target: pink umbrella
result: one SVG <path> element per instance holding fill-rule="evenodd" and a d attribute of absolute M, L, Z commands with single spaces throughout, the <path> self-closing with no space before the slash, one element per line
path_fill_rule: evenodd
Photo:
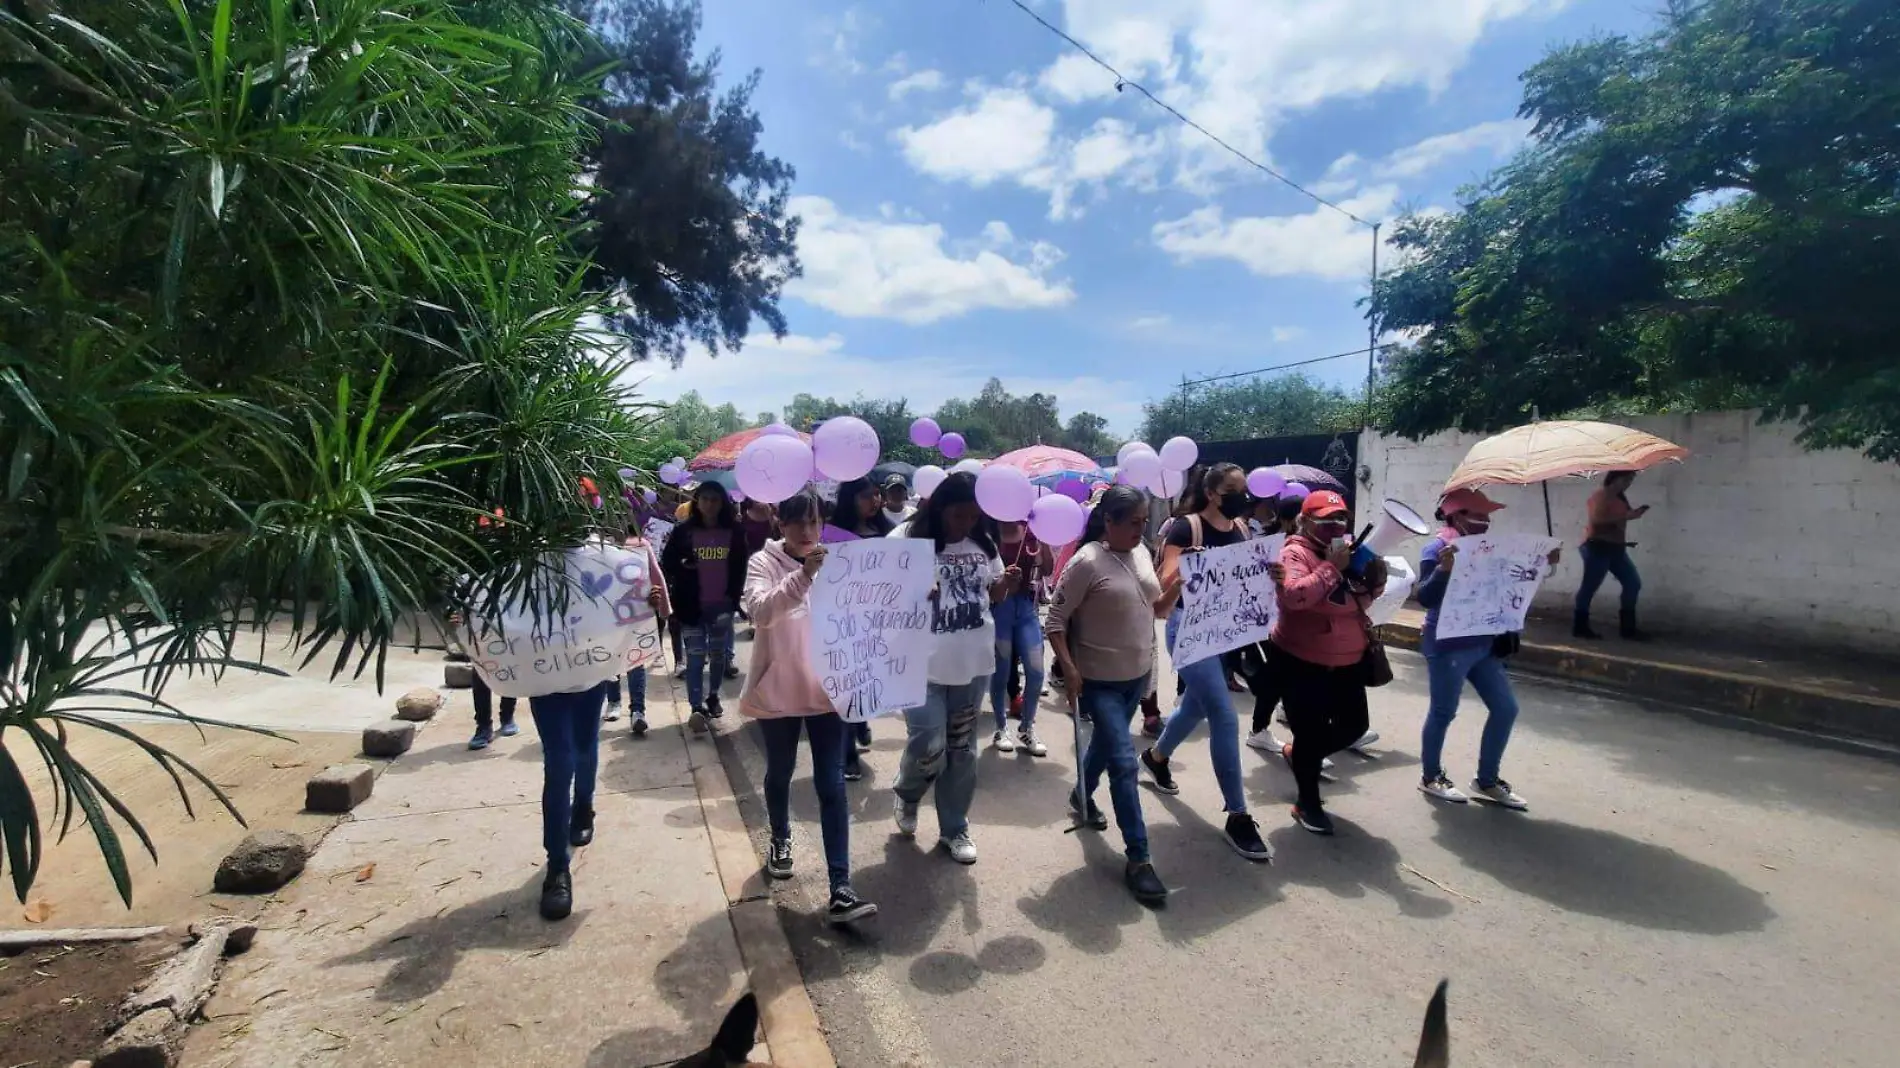
<path fill-rule="evenodd" d="M 716 441 L 703 450 L 687 464 L 688 470 L 696 472 L 719 470 L 731 471 L 735 466 L 739 453 L 748 445 L 765 433 L 766 427 L 759 427 L 728 435 Z M 798 437 L 807 444 L 811 444 L 811 435 L 799 432 Z"/>
<path fill-rule="evenodd" d="M 1033 481 L 1043 485 L 1052 485 L 1068 477 L 1078 478 L 1086 482 L 1107 481 L 1098 463 L 1076 451 L 1052 446 L 1036 445 L 1012 451 L 997 458 L 991 463 L 1019 469 Z"/>

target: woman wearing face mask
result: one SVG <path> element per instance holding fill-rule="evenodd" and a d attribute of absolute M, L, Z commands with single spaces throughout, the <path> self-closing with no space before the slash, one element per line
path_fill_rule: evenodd
<path fill-rule="evenodd" d="M 1249 812 L 1242 783 L 1239 730 L 1223 657 L 1213 656 L 1175 669 L 1184 683 L 1183 703 L 1168 721 L 1155 745 L 1143 752 L 1140 759 L 1158 789 L 1170 795 L 1179 793 L 1168 758 L 1204 719 L 1209 725 L 1211 758 L 1223 798 L 1225 839 L 1242 857 L 1259 862 L 1271 861 L 1273 854 Z M 1182 554 L 1235 544 L 1248 537 L 1244 522 L 1253 507 L 1243 470 L 1230 462 L 1211 465 L 1191 491 L 1190 512 L 1173 520 L 1162 550 L 1160 581 L 1170 591 L 1166 631 L 1169 650 L 1173 651 L 1182 614 L 1178 606 Z"/>
<path fill-rule="evenodd" d="M 1036 734 L 1034 725 L 1038 702 L 1044 682 L 1043 631 L 1038 616 L 1035 582 L 1053 566 L 1052 554 L 1028 530 L 1025 522 L 996 523 L 998 551 L 1005 568 L 1015 568 L 1024 576 L 1013 594 L 993 606 L 996 627 L 995 664 L 990 697 L 996 727 L 991 744 L 1000 752 L 1009 753 L 1020 749 L 1035 757 L 1047 756 L 1047 747 Z M 1008 715 L 1012 702 L 1006 686 L 1013 662 L 1019 658 L 1023 666 L 1023 675 L 1020 723 L 1015 741 L 1010 738 Z"/>
<path fill-rule="evenodd" d="M 1292 816 L 1303 827 L 1314 834 L 1332 834 L 1334 827 L 1318 796 L 1323 760 L 1366 734 L 1369 717 L 1364 659 L 1371 637 L 1367 611 L 1385 587 L 1384 561 L 1374 559 L 1359 576 L 1349 575 L 1351 514 L 1342 496 L 1332 491 L 1315 491 L 1305 499 L 1295 534 L 1288 539 L 1274 572 L 1281 612 L 1267 644 L 1268 668 L 1278 677 L 1293 741 L 1281 749 L 1299 788 Z"/>
<path fill-rule="evenodd" d="M 984 531 L 972 474 L 957 473 L 947 477 L 916 516 L 890 536 L 932 540 L 936 554 L 937 586 L 932 596 L 932 634 L 926 703 L 904 713 L 909 737 L 894 785 L 894 816 L 900 835 L 909 838 L 916 834 L 919 805 L 925 793 L 934 789 L 941 844 L 959 864 L 974 864 L 978 854 L 968 832 L 968 815 L 977 782 L 976 726 L 994 665 L 995 631 L 990 607 L 1013 593 L 1021 580 L 1020 569 L 1005 569 L 992 538 Z"/>
<path fill-rule="evenodd" d="M 1469 799 L 1443 770 L 1442 753 L 1447 732 L 1457 712 L 1467 680 L 1486 706 L 1487 718 L 1481 737 L 1477 778 L 1472 781 L 1473 794 L 1480 800 L 1519 810 L 1529 806 L 1500 775 L 1500 767 L 1519 710 L 1498 645 L 1503 637 L 1507 656 L 1511 636 L 1485 635 L 1439 639 L 1436 633 L 1439 611 L 1453 571 L 1459 538 L 1487 533 L 1491 515 L 1504 507 L 1474 489 L 1459 489 L 1442 499 L 1437 515 L 1447 525 L 1422 548 L 1417 600 L 1428 610 L 1421 634 L 1420 651 L 1428 665 L 1430 704 L 1422 735 L 1422 793 L 1445 802 L 1464 803 Z M 1548 562 L 1555 567 L 1561 553 L 1553 549 Z"/>

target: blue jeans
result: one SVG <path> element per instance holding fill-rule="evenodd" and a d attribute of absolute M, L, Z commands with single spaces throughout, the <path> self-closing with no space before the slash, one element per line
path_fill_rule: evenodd
<path fill-rule="evenodd" d="M 569 837 L 574 811 L 592 812 L 597 777 L 600 721 L 606 689 L 605 682 L 583 692 L 556 694 L 529 698 L 529 708 L 543 747 L 544 778 L 542 806 L 544 844 L 550 870 L 565 871 L 569 864 Z"/>
<path fill-rule="evenodd" d="M 1481 738 L 1477 782 L 1485 787 L 1496 783 L 1500 776 L 1500 767 L 1519 709 L 1503 661 L 1492 655 L 1489 645 L 1441 651 L 1427 657 L 1430 701 L 1422 737 L 1422 771 L 1427 782 L 1443 774 L 1442 753 L 1446 734 L 1457 712 L 1465 682 L 1469 681 L 1489 711 Z"/>
<path fill-rule="evenodd" d="M 627 704 L 631 715 L 636 718 L 644 718 L 646 703 L 647 668 L 642 666 L 626 672 Z M 619 677 L 606 682 L 606 702 L 611 705 L 619 705 L 621 701 L 621 682 Z"/>
<path fill-rule="evenodd" d="M 1167 758 L 1203 720 L 1207 721 L 1210 734 L 1210 755 L 1223 799 L 1223 810 L 1230 813 L 1246 813 L 1248 808 L 1242 784 L 1237 714 L 1233 706 L 1222 656 L 1211 656 L 1176 670 L 1185 687 L 1179 708 L 1168 721 L 1154 747 L 1160 756 Z M 1169 651 L 1173 651 L 1182 613 L 1178 606 L 1167 619 L 1166 635 Z"/>
<path fill-rule="evenodd" d="M 848 885 L 850 870 L 848 802 L 843 774 L 845 748 L 850 742 L 851 730 L 836 714 L 760 719 L 758 725 L 764 744 L 766 763 L 763 790 L 773 840 L 784 841 L 790 839 L 789 800 L 790 783 L 796 767 L 801 729 L 808 739 L 814 765 L 813 784 L 820 803 L 820 821 L 831 890 Z"/>
<path fill-rule="evenodd" d="M 731 653 L 734 613 L 730 607 L 707 606 L 702 611 L 700 622 L 683 627 L 683 640 L 685 648 L 687 692 L 690 708 L 703 711 L 708 696 L 717 696 Z"/>
<path fill-rule="evenodd" d="M 925 704 L 904 712 L 908 736 L 893 791 L 906 802 L 915 806 L 934 785 L 940 835 L 951 839 L 968 830 L 968 815 L 975 793 L 977 770 L 975 724 L 991 677 L 981 676 L 967 683 L 953 686 L 929 684 Z"/>
<path fill-rule="evenodd" d="M 1584 573 L 1575 599 L 1575 616 L 1578 621 L 1588 621 L 1592 601 L 1607 577 L 1614 575 L 1621 587 L 1620 607 L 1625 612 L 1633 612 L 1636 608 L 1642 584 L 1638 571 L 1631 558 L 1627 547 L 1587 542 L 1579 548 L 1584 566 Z"/>
<path fill-rule="evenodd" d="M 1083 796 L 1091 799 L 1104 771 L 1108 773 L 1110 798 L 1129 861 L 1139 863 L 1149 860 L 1149 847 L 1140 801 L 1137 760 L 1130 731 L 1133 715 L 1147 692 L 1148 676 L 1118 683 L 1083 679 L 1078 699 L 1080 711 L 1088 716 L 1093 727 L 1082 769 Z"/>
<path fill-rule="evenodd" d="M 1024 666 L 1021 730 L 1027 731 L 1032 728 L 1045 676 L 1043 649 L 1044 638 L 1034 599 L 1016 594 L 993 606 L 996 625 L 995 670 L 991 678 L 990 695 L 997 731 L 1007 730 L 1008 695 L 1007 685 L 1012 659 L 1020 656 Z"/>

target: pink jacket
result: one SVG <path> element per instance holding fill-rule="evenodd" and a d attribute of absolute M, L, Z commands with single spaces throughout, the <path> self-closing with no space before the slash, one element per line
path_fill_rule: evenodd
<path fill-rule="evenodd" d="M 629 536 L 623 542 L 623 547 L 632 551 L 643 553 L 647 559 L 650 584 L 660 593 L 660 603 L 655 610 L 662 619 L 671 615 L 670 594 L 655 552 L 650 541 L 643 536 Z"/>
<path fill-rule="evenodd" d="M 830 713 L 834 709 L 811 665 L 809 596 L 812 584 L 800 564 L 785 551 L 782 540 L 773 540 L 749 559 L 741 602 L 755 629 L 750 668 L 740 700 L 740 712 L 754 718 L 802 717 Z"/>
<path fill-rule="evenodd" d="M 1325 560 L 1324 551 L 1307 537 L 1295 536 L 1286 540 L 1279 559 L 1284 575 L 1278 594 L 1281 613 L 1271 634 L 1271 641 L 1285 652 L 1301 660 L 1327 667 L 1346 667 L 1361 661 L 1368 643 L 1364 613 L 1377 594 L 1353 594 L 1339 570 Z"/>

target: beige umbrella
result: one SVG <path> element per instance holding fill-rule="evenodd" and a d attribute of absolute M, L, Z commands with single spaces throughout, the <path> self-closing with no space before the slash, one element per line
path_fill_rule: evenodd
<path fill-rule="evenodd" d="M 1687 449 L 1654 435 L 1602 421 L 1535 421 L 1486 439 L 1473 446 L 1445 484 L 1443 492 L 1492 484 L 1526 485 L 1560 478 L 1613 470 L 1641 470 L 1666 462 L 1679 462 L 1689 455 Z M 1552 530 L 1548 487 L 1544 491 L 1547 531 Z"/>

